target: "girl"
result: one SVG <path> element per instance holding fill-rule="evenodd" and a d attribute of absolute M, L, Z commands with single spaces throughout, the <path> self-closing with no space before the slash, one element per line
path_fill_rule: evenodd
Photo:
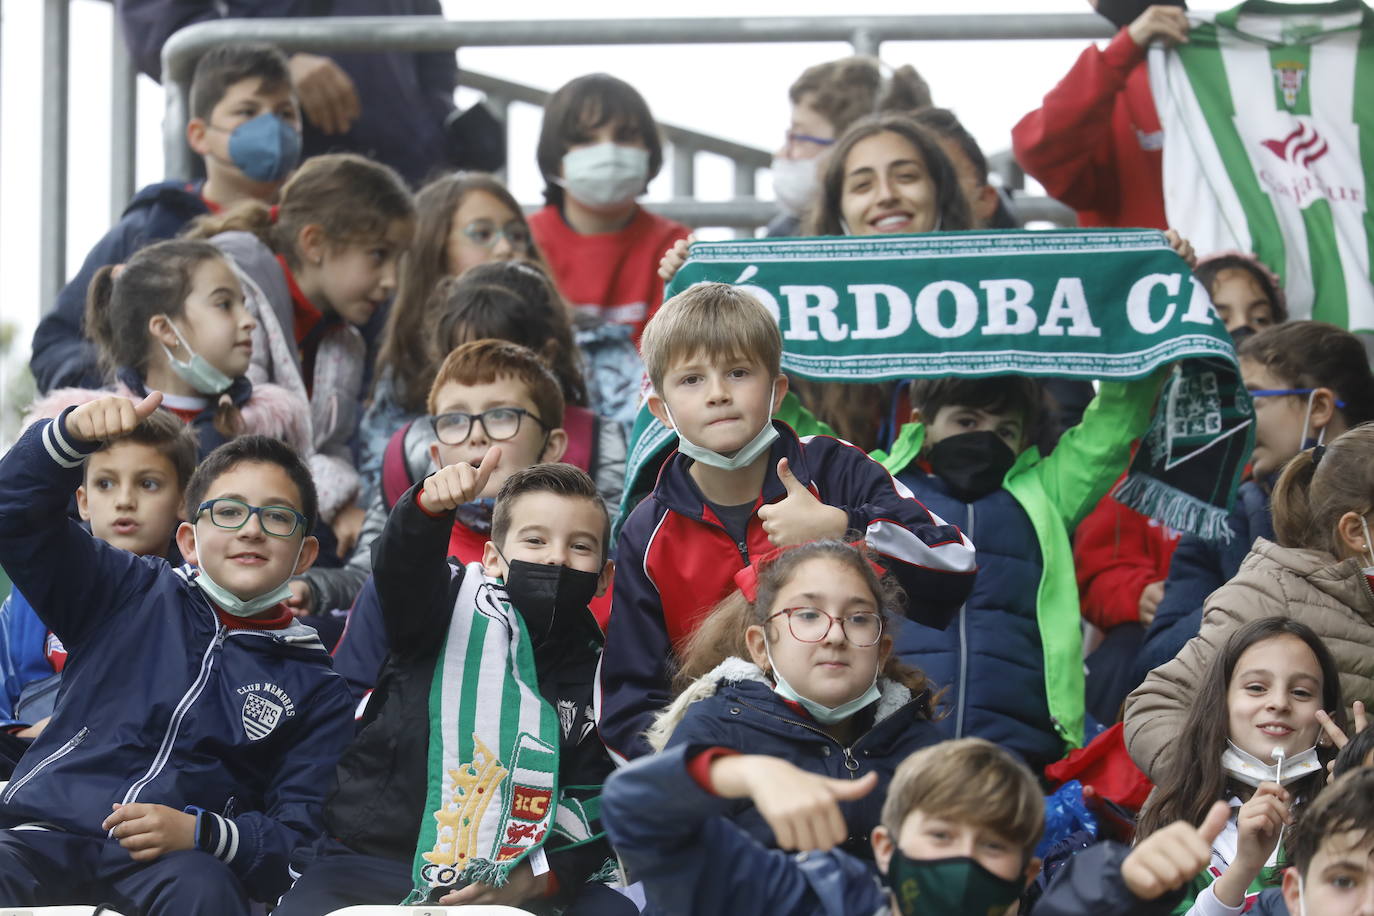
<path fill-rule="evenodd" d="M 560 382 L 565 401 L 564 427 L 569 437 L 563 460 L 583 468 L 592 476 L 608 506 L 619 505 L 626 458 L 625 428 L 586 409 L 587 393 L 566 312 L 552 283 L 540 267 L 525 261 L 496 261 L 476 266 L 460 278 L 443 278 L 426 306 L 426 331 L 437 353 L 444 355 L 472 340 L 497 339 L 515 342 L 540 354 Z M 401 492 L 433 472 L 429 446 L 436 440 L 422 401 L 416 412 L 394 415 L 382 426 L 374 411 L 366 413 L 360 436 L 377 456 L 377 478 L 359 540 L 343 569 L 311 569 L 293 583 L 299 608 L 318 611 L 351 607 L 371 568 L 370 545 L 383 528 L 388 513 Z M 418 375 L 427 395 L 441 359 L 427 364 Z"/>
<path fill-rule="evenodd" d="M 1125 734 L 1129 754 L 1147 775 L 1160 776 L 1166 754 L 1188 712 L 1204 670 L 1232 632 L 1249 621 L 1272 615 L 1299 619 L 1312 628 L 1331 651 L 1341 678 L 1341 691 L 1347 701 L 1361 700 L 1367 708 L 1374 702 L 1374 657 L 1368 649 L 1374 642 L 1374 552 L 1368 517 L 1374 510 L 1374 424 L 1365 424 L 1343 434 L 1327 445 L 1303 451 L 1286 464 L 1274 489 L 1272 500 L 1275 541 L 1258 537 L 1236 576 L 1207 599 L 1201 629 L 1173 660 L 1151 672 L 1126 703 Z"/>
<path fill-rule="evenodd" d="M 1221 651 L 1208 664 L 1157 786 L 1143 808 L 1136 835 L 1137 842 L 1177 820 L 1200 824 L 1215 801 L 1228 800 L 1236 812 L 1212 844 L 1212 867 L 1199 875 L 1186 899 L 1173 912 L 1200 915 L 1235 912 L 1265 887 L 1278 885 L 1282 829 L 1292 824 L 1302 804 L 1311 800 L 1327 781 L 1326 763 L 1336 755 L 1326 746 L 1318 711 L 1329 711 L 1343 723 L 1344 712 L 1336 660 L 1312 628 L 1290 617 L 1268 617 L 1255 620 L 1232 632 Z"/>
<path fill-rule="evenodd" d="M 232 257 L 243 279 L 249 306 L 256 320 L 251 378 L 278 383 L 309 399 L 314 440 L 311 467 L 319 492 L 321 517 L 334 528 L 341 556 L 352 548 L 364 511 L 353 503 L 360 487 L 349 444 L 356 431 L 366 365 L 366 344 L 359 330 L 395 292 L 397 259 L 410 243 L 413 232 L 414 203 L 402 180 L 389 168 L 353 154 L 331 154 L 308 159 L 283 186 L 278 207 L 252 201 L 196 221 L 188 236 L 210 239 Z"/>
<path fill-rule="evenodd" d="M 304 400 L 276 384 L 255 384 L 248 378 L 256 321 L 245 304 L 242 289 L 226 257 L 206 241 L 169 240 L 141 249 L 125 265 L 103 267 L 95 274 L 89 291 L 84 322 L 117 394 L 139 400 L 152 390 L 163 391 L 163 405 L 193 427 L 201 458 L 228 439 L 243 433 L 258 433 L 283 438 L 304 454 L 311 448 L 308 408 Z M 103 397 L 110 392 L 68 388 L 53 392 L 31 408 L 32 417 L 55 416 L 65 407 Z"/>
<path fill-rule="evenodd" d="M 1170 661 L 1200 629 L 1203 605 L 1209 595 L 1233 577 L 1257 537 L 1272 538 L 1274 531 L 1268 499 L 1282 466 L 1302 449 L 1338 437 L 1350 428 L 1374 418 L 1374 380 L 1363 345 L 1356 336 L 1332 325 L 1310 321 L 1294 321 L 1264 330 L 1239 343 L 1241 373 L 1254 401 L 1256 430 L 1251 479 L 1242 483 L 1228 524 L 1234 536 L 1227 542 L 1208 542 L 1192 536 L 1184 537 L 1174 552 L 1153 620 L 1137 658 L 1134 682 L 1139 685 L 1148 671 Z"/>
<path fill-rule="evenodd" d="M 1263 329 L 1284 322 L 1287 318 L 1286 303 L 1278 277 L 1253 255 L 1236 251 L 1214 253 L 1200 260 L 1194 271 L 1196 278 L 1208 291 L 1217 312 L 1238 347 L 1245 339 Z"/>
<path fill-rule="evenodd" d="M 871 770 L 879 774 L 879 786 L 861 800 L 841 804 L 849 831 L 848 850 L 869 857 L 867 837 L 879 822 L 880 807 L 895 767 L 913 751 L 941 740 L 931 722 L 934 698 L 923 673 L 895 661 L 889 629 L 905 597 L 889 577 L 880 577 L 863 549 L 835 540 L 821 540 L 791 548 L 762 559 L 736 576 L 741 588 L 714 608 L 685 646 L 678 684 L 683 690 L 650 730 L 649 741 L 656 749 L 679 745 L 720 746 L 744 753 L 777 756 L 817 774 L 858 779 Z M 762 843 L 776 845 L 770 829 L 753 808 L 735 811 L 735 820 Z"/>
<path fill-rule="evenodd" d="M 629 327 L 636 342 L 651 313 L 661 304 L 663 285 L 655 272 L 656 261 L 665 248 L 688 235 L 687 227 L 642 209 L 636 201 L 662 166 L 663 154 L 658 128 L 643 97 L 628 83 L 603 73 L 574 78 L 547 101 L 537 152 L 547 206 L 529 220 L 536 240 L 547 257 L 559 289 L 574 307 L 604 321 Z"/>

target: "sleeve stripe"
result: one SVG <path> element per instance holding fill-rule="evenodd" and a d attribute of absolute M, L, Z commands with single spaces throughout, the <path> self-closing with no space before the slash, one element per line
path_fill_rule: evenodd
<path fill-rule="evenodd" d="M 50 457 L 60 466 L 69 469 L 79 467 L 85 459 L 83 455 L 71 451 L 57 431 L 57 421 L 49 421 L 45 427 L 42 434 L 43 443 Z M 66 448 L 66 454 L 60 453 L 61 448 Z M 74 454 L 76 457 L 68 457 Z"/>
<path fill-rule="evenodd" d="M 218 841 L 215 848 L 212 853 L 215 858 L 222 858 L 224 854 L 227 838 L 227 830 L 225 826 L 225 820 L 219 815 L 208 812 L 213 817 Z"/>
<path fill-rule="evenodd" d="M 225 862 L 232 862 L 238 852 L 239 840 L 239 834 L 238 827 L 232 820 L 221 818 L 221 820 L 227 829 L 229 836 L 229 842 L 227 851 L 222 857 Z"/>
<path fill-rule="evenodd" d="M 879 519 L 871 522 L 867 527 L 865 539 L 869 546 L 879 553 L 921 567 L 956 573 L 971 573 L 977 570 L 976 554 L 973 545 L 960 531 L 960 542 L 948 541 L 934 545 L 927 544 L 905 526 L 886 519 Z"/>

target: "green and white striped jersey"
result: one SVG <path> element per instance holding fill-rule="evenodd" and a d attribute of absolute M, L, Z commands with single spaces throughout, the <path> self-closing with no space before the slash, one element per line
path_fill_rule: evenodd
<path fill-rule="evenodd" d="M 1374 171 L 1374 12 L 1358 0 L 1297 4 L 1253 0 L 1212 16 L 1193 14 L 1189 43 L 1173 49 L 1157 44 L 1149 54 L 1151 87 L 1164 131 L 1163 174 L 1167 218 L 1203 255 L 1228 248 L 1254 252 L 1282 277 L 1292 318 L 1316 318 L 1355 331 L 1374 333 L 1374 283 L 1370 283 L 1374 226 L 1368 207 L 1368 187 Z"/>

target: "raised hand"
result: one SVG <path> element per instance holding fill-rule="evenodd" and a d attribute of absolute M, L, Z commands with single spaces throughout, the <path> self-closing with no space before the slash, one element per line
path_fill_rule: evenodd
<path fill-rule="evenodd" d="M 102 442 L 130 433 L 160 405 L 163 397 L 161 391 L 152 391 L 137 403 L 127 398 L 119 396 L 110 396 L 82 404 L 65 417 L 65 432 L 78 441 L 85 443 Z"/>
<path fill-rule="evenodd" d="M 685 262 L 688 257 L 691 243 L 695 241 L 695 235 L 690 235 L 685 239 L 679 239 L 663 255 L 658 270 L 658 274 L 665 284 L 670 283 L 675 275 Z"/>
<path fill-rule="evenodd" d="M 1212 843 L 1225 825 L 1229 817 L 1229 806 L 1224 802 L 1217 802 L 1210 809 L 1202 825 L 1196 828 L 1185 821 L 1177 821 L 1157 831 L 1139 843 L 1121 865 L 1122 880 L 1134 896 L 1143 901 L 1154 900 L 1190 881 L 1210 863 Z"/>
<path fill-rule="evenodd" d="M 1186 12 L 1181 7 L 1164 5 L 1151 5 L 1127 27 L 1128 33 L 1137 46 L 1144 48 L 1156 39 L 1162 39 L 1171 44 L 1182 44 L 1188 41 L 1189 25 Z"/>
<path fill-rule="evenodd" d="M 758 755 L 732 755 L 717 759 L 711 764 L 710 778 L 715 791 L 723 797 L 748 797 L 773 831 L 780 848 L 801 851 L 830 849 L 847 840 L 848 830 L 838 803 L 858 799 L 868 794 L 877 785 L 877 775 L 873 771 L 858 779 L 833 779 L 809 773 L 780 758 Z"/>
<path fill-rule="evenodd" d="M 1326 736 L 1338 750 L 1346 745 L 1350 739 L 1325 710 L 1319 710 L 1315 715 Z M 1356 700 L 1353 704 L 1353 718 L 1354 726 L 1352 734 L 1358 734 L 1368 728 L 1368 720 L 1365 706 L 1362 701 Z"/>
<path fill-rule="evenodd" d="M 420 506 L 431 514 L 437 514 L 455 509 L 460 505 L 470 502 L 482 492 L 499 462 L 501 454 L 499 446 L 491 446 L 477 468 L 466 462 L 448 465 L 424 480 L 419 499 Z"/>
<path fill-rule="evenodd" d="M 1196 267 L 1197 257 L 1193 247 L 1190 242 L 1173 229 L 1167 229 L 1164 234 L 1172 249 L 1186 262 L 1190 269 Z"/>
<path fill-rule="evenodd" d="M 345 133 L 362 112 L 356 88 L 350 76 L 331 58 L 307 53 L 296 53 L 289 58 L 289 70 L 305 116 L 325 135 L 335 135 Z"/>
<path fill-rule="evenodd" d="M 777 474 L 787 493 L 784 499 L 761 507 L 757 512 L 771 543 L 776 547 L 780 547 L 803 543 L 819 539 L 843 536 L 848 526 L 848 514 L 842 509 L 824 504 L 792 474 L 787 458 L 781 458 L 777 466 Z"/>

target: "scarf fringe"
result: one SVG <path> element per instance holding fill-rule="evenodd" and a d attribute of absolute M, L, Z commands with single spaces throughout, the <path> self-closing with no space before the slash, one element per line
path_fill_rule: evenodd
<path fill-rule="evenodd" d="M 607 858 L 597 871 L 588 876 L 586 883 L 600 883 L 623 887 L 624 883 L 618 861 L 613 858 Z"/>
<path fill-rule="evenodd" d="M 1176 530 L 1194 533 L 1206 541 L 1228 543 L 1235 536 L 1228 523 L 1228 513 L 1222 508 L 1214 506 L 1152 477 L 1133 472 L 1112 491 L 1112 497 L 1121 504 Z"/>

